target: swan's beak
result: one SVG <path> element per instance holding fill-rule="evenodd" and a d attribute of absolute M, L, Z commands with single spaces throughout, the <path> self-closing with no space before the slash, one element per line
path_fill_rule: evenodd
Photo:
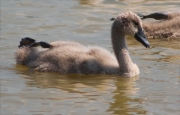
<path fill-rule="evenodd" d="M 151 47 L 150 46 L 150 45 L 142 29 L 139 29 L 137 33 L 136 33 L 134 37 L 135 37 L 135 39 L 141 43 L 147 48 Z"/>

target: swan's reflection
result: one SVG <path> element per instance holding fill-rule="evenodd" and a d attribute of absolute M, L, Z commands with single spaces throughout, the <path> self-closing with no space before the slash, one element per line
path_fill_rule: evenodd
<path fill-rule="evenodd" d="M 138 78 L 121 78 L 117 76 L 101 75 L 62 75 L 55 73 L 35 73 L 31 71 L 19 70 L 23 67 L 16 67 L 27 81 L 25 83 L 29 88 L 32 87 L 36 87 L 41 90 L 45 89 L 49 89 L 50 91 L 50 88 L 57 89 L 62 92 L 60 93 L 61 94 L 56 96 L 56 100 L 60 103 L 64 100 L 62 99 L 67 99 L 66 96 L 69 98 L 69 97 L 74 98 L 71 100 L 77 100 L 80 98 L 84 98 L 82 99 L 86 101 L 80 104 L 86 103 L 86 108 L 84 109 L 87 109 L 92 112 L 91 109 L 92 108 L 97 111 L 101 109 L 105 112 L 116 114 L 126 114 L 133 113 L 137 114 L 142 113 L 146 113 L 146 111 L 141 107 L 136 107 L 137 103 L 141 103 L 142 99 L 132 96 L 137 93 L 137 89 L 135 85 L 135 80 Z M 63 105 L 68 107 L 71 106 L 77 106 L 75 105 L 79 103 L 72 103 L 72 105 Z M 96 102 L 96 104 L 89 104 L 92 100 Z M 63 92 L 67 92 L 64 95 Z M 76 97 L 78 94 L 78 98 Z"/>
<path fill-rule="evenodd" d="M 148 111 L 144 110 L 140 103 L 141 103 L 145 100 L 144 99 L 137 97 L 133 97 L 135 94 L 136 96 L 136 94 L 139 89 L 137 87 L 136 89 L 135 83 L 135 79 L 127 79 L 117 78 L 119 79 L 115 82 L 116 90 L 113 90 L 115 91 L 111 93 L 115 96 L 113 96 L 114 102 L 111 102 L 108 111 L 112 111 L 114 115 L 125 114 L 127 115 L 132 114 L 146 114 L 147 112 Z"/>

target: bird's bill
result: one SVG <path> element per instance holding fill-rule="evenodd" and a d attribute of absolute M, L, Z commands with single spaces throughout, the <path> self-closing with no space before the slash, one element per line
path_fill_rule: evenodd
<path fill-rule="evenodd" d="M 150 45 L 142 29 L 139 29 L 137 33 L 135 33 L 135 36 L 134 36 L 136 40 L 140 42 L 142 44 L 147 48 L 151 47 L 150 46 Z"/>

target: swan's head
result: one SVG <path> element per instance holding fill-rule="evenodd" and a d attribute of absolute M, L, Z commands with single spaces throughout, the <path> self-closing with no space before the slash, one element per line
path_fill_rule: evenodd
<path fill-rule="evenodd" d="M 143 31 L 142 22 L 138 15 L 134 13 L 130 12 L 126 12 L 126 13 L 119 14 L 114 20 L 115 20 L 113 26 L 117 27 L 118 29 L 121 33 L 122 34 L 132 36 L 138 41 L 143 44 L 146 48 L 150 47 L 150 45 Z"/>

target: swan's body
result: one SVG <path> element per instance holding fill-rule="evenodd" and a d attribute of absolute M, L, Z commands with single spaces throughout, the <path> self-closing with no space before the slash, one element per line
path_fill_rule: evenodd
<path fill-rule="evenodd" d="M 143 21 L 143 26 L 145 33 L 148 38 L 157 38 L 174 39 L 180 39 L 180 12 L 173 12 L 169 13 L 155 13 L 148 15 L 144 16 L 143 19 L 148 18 L 153 18 L 157 20 L 151 21 Z"/>
<path fill-rule="evenodd" d="M 109 74 L 113 72 L 114 73 L 119 71 L 116 70 L 115 72 L 115 68 L 118 69 L 118 64 L 116 59 L 111 53 L 104 49 L 99 47 L 87 47 L 75 42 L 65 41 L 55 41 L 57 42 L 52 42 L 51 45 L 53 45 L 53 49 L 43 49 L 45 50 L 34 48 L 27 48 L 29 47 L 19 49 L 18 53 L 21 53 L 20 57 L 18 57 L 18 61 L 16 61 L 20 64 L 25 64 L 25 65 L 30 67 L 31 68 L 35 68 L 35 70 L 42 71 L 50 71 L 64 73 L 84 73 L 86 74 L 91 73 L 95 74 L 100 73 L 104 73 L 102 72 Z M 28 59 L 25 60 L 23 59 L 19 61 L 19 59 L 24 56 L 28 56 Z"/>
<path fill-rule="evenodd" d="M 124 13 L 119 15 L 115 20 L 112 26 L 111 34 L 113 47 L 115 54 L 115 56 L 108 51 L 100 47 L 87 47 L 75 42 L 63 41 L 59 41 L 48 44 L 49 49 L 38 49 L 36 48 L 30 46 L 22 42 L 27 39 L 25 37 L 20 44 L 20 48 L 15 54 L 17 64 L 25 65 L 29 67 L 34 70 L 41 71 L 57 72 L 65 74 L 68 73 L 94 74 L 117 74 L 121 76 L 130 77 L 135 76 L 139 74 L 139 69 L 136 64 L 133 63 L 130 57 L 127 49 L 125 35 L 129 35 L 134 36 L 139 41 L 146 47 L 149 47 L 149 44 L 144 35 L 142 31 L 142 26 L 140 18 L 135 14 L 131 12 L 127 12 L 129 13 Z M 42 41 L 39 45 L 43 46 Z"/>

